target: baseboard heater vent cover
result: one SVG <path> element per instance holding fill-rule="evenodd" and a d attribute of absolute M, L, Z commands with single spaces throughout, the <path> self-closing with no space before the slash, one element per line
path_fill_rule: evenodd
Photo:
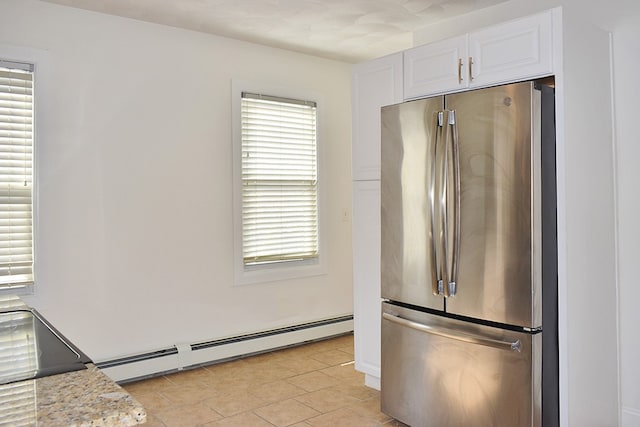
<path fill-rule="evenodd" d="M 105 361 L 97 362 L 96 366 L 102 370 L 109 376 L 120 383 L 124 383 L 193 368 L 204 366 L 284 348 L 296 346 L 352 332 L 353 328 L 353 315 L 347 315 L 338 317 L 236 336 L 189 344 L 177 344 L 171 347 L 150 352 Z"/>

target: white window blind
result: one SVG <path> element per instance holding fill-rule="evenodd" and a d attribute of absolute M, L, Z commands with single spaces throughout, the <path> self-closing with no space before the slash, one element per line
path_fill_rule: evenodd
<path fill-rule="evenodd" d="M 32 166 L 33 144 L 33 65 L 0 60 L 0 288 L 23 286 L 33 284 L 32 203 Z"/>
<path fill-rule="evenodd" d="M 316 104 L 312 102 L 295 100 L 243 92 L 241 108 L 242 162 L 242 236 L 244 266 L 276 262 L 313 259 L 318 257 L 318 198 L 316 132 Z"/>

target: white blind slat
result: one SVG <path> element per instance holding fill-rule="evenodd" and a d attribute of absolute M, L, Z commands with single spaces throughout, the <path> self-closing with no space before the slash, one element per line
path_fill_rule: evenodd
<path fill-rule="evenodd" d="M 32 168 L 33 158 L 33 66 L 0 60 L 0 287 L 13 287 L 17 285 L 27 285 L 33 282 Z"/>
<path fill-rule="evenodd" d="M 316 133 L 316 103 L 243 93 L 241 111 L 242 153 L 242 193 L 243 255 L 245 265 L 318 257 L 317 160 Z"/>

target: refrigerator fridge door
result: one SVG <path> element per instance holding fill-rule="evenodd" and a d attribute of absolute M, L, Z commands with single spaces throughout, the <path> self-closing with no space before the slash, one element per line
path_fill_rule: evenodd
<path fill-rule="evenodd" d="M 444 300 L 437 292 L 437 278 L 440 266 L 436 259 L 437 212 L 435 212 L 435 189 L 439 168 L 436 161 L 436 142 L 442 139 L 442 126 L 438 126 L 439 113 L 443 108 L 443 97 L 438 97 L 382 107 L 381 196 L 381 285 L 383 298 L 440 310 L 444 310 Z"/>
<path fill-rule="evenodd" d="M 445 110 L 455 111 L 455 130 L 459 161 L 459 250 L 457 264 L 456 294 L 446 300 L 446 311 L 455 314 L 529 328 L 541 327 L 541 266 L 540 184 L 540 94 L 531 81 L 450 95 L 445 98 Z"/>
<path fill-rule="evenodd" d="M 541 366 L 540 347 L 542 333 L 530 334 L 473 324 L 383 303 L 382 338 L 385 344 L 382 349 L 381 403 L 383 412 L 411 426 L 433 427 L 540 426 L 541 406 L 541 389 L 539 381 Z"/>

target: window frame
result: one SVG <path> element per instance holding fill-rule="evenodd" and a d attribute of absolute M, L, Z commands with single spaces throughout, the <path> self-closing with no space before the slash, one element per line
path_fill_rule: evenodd
<path fill-rule="evenodd" d="M 293 279 L 326 274 L 326 257 L 324 253 L 324 221 L 322 173 L 322 138 L 321 131 L 323 101 L 320 96 L 304 89 L 237 80 L 233 79 L 232 84 L 232 113 L 233 189 L 233 229 L 234 251 L 234 273 L 236 285 L 242 285 Z M 277 262 L 252 265 L 245 265 L 243 260 L 242 223 L 242 156 L 241 105 L 243 92 L 269 95 L 277 97 L 312 101 L 316 103 L 317 197 L 318 233 L 318 257 L 302 260 Z"/>

